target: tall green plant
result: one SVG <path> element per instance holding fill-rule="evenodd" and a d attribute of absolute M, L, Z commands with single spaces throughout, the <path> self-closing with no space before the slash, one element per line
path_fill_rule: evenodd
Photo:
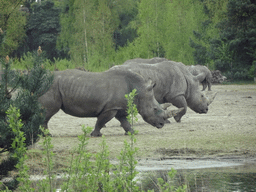
<path fill-rule="evenodd" d="M 138 150 L 138 148 L 133 146 L 136 142 L 135 135 L 139 131 L 135 131 L 134 134 L 128 133 L 130 137 L 130 143 L 128 143 L 125 139 L 124 143 L 124 147 L 120 154 L 119 158 L 118 156 L 119 161 L 119 165 L 117 167 L 116 171 L 114 171 L 115 176 L 115 181 L 114 181 L 118 191 L 124 189 L 127 191 L 138 191 L 139 189 L 134 180 L 135 176 L 139 173 L 135 170 L 135 167 L 137 163 L 137 161 L 135 157 Z M 136 89 L 135 89 L 130 92 L 131 93 L 124 95 L 127 100 L 127 119 L 130 123 L 133 129 L 134 123 L 139 120 L 138 119 L 137 117 L 138 113 L 136 106 L 133 102 L 136 95 Z"/>
<path fill-rule="evenodd" d="M 41 140 L 43 140 L 42 145 L 43 149 L 43 153 L 45 156 L 43 160 L 46 167 L 46 169 L 44 172 L 44 173 L 46 176 L 46 178 L 39 182 L 40 190 L 41 191 L 48 192 L 46 191 L 53 192 L 54 190 L 53 185 L 53 181 L 55 178 L 55 174 L 53 174 L 54 170 L 53 168 L 54 168 L 53 156 L 55 155 L 53 152 L 53 146 L 51 143 L 51 137 L 48 129 L 45 129 L 41 127 L 40 128 L 44 135 L 46 135 L 45 137 L 41 135 L 40 136 Z"/>
<path fill-rule="evenodd" d="M 138 112 L 136 104 L 134 104 L 134 99 L 137 94 L 136 91 L 138 90 L 134 89 L 130 93 L 125 95 L 125 97 L 127 100 L 127 111 L 126 111 L 128 115 L 127 114 L 127 119 L 130 124 L 131 124 L 131 125 L 133 129 L 134 123 L 138 121 L 137 114 L 138 116 Z"/>
<path fill-rule="evenodd" d="M 71 188 L 75 191 L 80 190 L 80 189 L 89 187 L 87 180 L 89 178 L 84 176 L 87 175 L 91 173 L 91 169 L 92 163 L 91 165 L 90 159 L 92 155 L 87 151 L 86 147 L 88 143 L 89 138 L 87 137 L 91 131 L 92 129 L 91 127 L 87 127 L 86 129 L 84 125 L 82 125 L 82 127 L 83 135 L 78 136 L 79 144 L 77 148 L 70 154 L 72 154 L 70 162 L 70 166 L 67 173 L 67 181 L 62 184 L 61 190 L 66 191 L 70 190 Z M 78 154 L 76 157 L 74 155 Z"/>
<path fill-rule="evenodd" d="M 26 154 L 27 151 L 25 141 L 26 139 L 24 135 L 24 132 L 21 131 L 23 124 L 20 119 L 21 113 L 20 115 L 20 110 L 15 107 L 11 106 L 10 107 L 6 113 L 7 113 L 7 117 L 9 125 L 9 127 L 14 135 L 14 138 L 12 144 L 13 153 L 12 157 L 18 161 L 18 162 L 15 167 L 17 168 L 19 172 L 17 180 L 19 183 L 19 187 L 18 189 L 22 191 L 34 191 L 34 190 L 30 188 L 31 182 L 29 179 L 29 175 L 28 173 L 29 169 L 27 165 L 25 165 L 25 162 L 28 158 Z"/>

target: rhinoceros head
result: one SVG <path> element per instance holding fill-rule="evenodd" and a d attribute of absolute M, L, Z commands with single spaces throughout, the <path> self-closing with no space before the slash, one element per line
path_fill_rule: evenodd
<path fill-rule="evenodd" d="M 139 112 L 145 121 L 154 126 L 158 128 L 162 128 L 164 125 L 165 120 L 171 117 L 176 115 L 178 113 L 184 109 L 173 110 L 170 110 L 166 108 L 171 105 L 167 104 L 163 105 L 165 106 L 160 105 L 156 100 L 154 96 L 153 88 L 155 84 L 150 80 L 149 79 L 144 90 L 138 95 L 140 95 L 138 99 L 138 108 Z"/>
<path fill-rule="evenodd" d="M 187 98 L 187 103 L 190 108 L 194 111 L 198 113 L 207 113 L 208 111 L 208 107 L 213 101 L 217 93 L 217 92 L 210 94 L 200 90 L 197 85 L 197 87 L 192 90 L 190 94 L 189 98 Z"/>

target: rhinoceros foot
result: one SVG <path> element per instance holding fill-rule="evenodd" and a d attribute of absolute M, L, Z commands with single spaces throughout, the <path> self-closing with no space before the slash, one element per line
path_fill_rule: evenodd
<path fill-rule="evenodd" d="M 94 130 L 91 134 L 92 137 L 101 137 L 103 135 L 99 132 Z"/>
<path fill-rule="evenodd" d="M 178 123 L 182 122 L 181 121 L 181 117 L 179 116 L 174 116 L 175 121 Z"/>

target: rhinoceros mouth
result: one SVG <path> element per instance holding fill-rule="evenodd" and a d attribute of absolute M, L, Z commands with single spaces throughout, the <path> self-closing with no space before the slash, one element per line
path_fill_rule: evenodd
<path fill-rule="evenodd" d="M 153 125 L 159 129 L 161 129 L 164 125 L 164 123 L 158 123 Z"/>
<path fill-rule="evenodd" d="M 202 110 L 197 113 L 201 114 L 205 114 L 209 111 L 205 110 Z"/>

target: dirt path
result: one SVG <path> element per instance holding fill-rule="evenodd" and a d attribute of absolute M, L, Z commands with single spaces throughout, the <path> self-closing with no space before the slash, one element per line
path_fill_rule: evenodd
<path fill-rule="evenodd" d="M 136 137 L 137 141 L 136 145 L 139 149 L 138 157 L 143 159 L 148 158 L 164 158 L 189 157 L 191 158 L 206 157 L 236 156 L 245 158 L 256 157 L 256 84 L 253 85 L 213 85 L 212 90 L 218 92 L 214 102 L 210 105 L 208 114 L 198 114 L 189 109 L 185 116 L 183 116 L 181 123 L 177 123 L 171 118 L 171 124 L 166 124 L 162 129 L 158 129 L 146 123 L 140 117 L 138 122 L 134 128 L 140 131 Z M 97 118 L 78 118 L 67 115 L 60 111 L 50 120 L 49 125 L 50 132 L 53 136 L 52 140 L 56 152 L 66 151 L 73 148 L 78 142 L 76 135 L 82 134 L 81 125 L 94 127 Z M 115 120 L 111 120 L 107 125 L 107 127 L 102 129 L 102 133 L 105 135 L 107 146 L 108 144 L 111 158 L 116 158 L 123 146 L 124 139 L 129 140 L 129 136 L 124 136 L 124 130 L 119 126 L 119 122 Z M 88 147 L 91 152 L 95 152 L 99 151 L 102 138 L 90 138 Z"/>

